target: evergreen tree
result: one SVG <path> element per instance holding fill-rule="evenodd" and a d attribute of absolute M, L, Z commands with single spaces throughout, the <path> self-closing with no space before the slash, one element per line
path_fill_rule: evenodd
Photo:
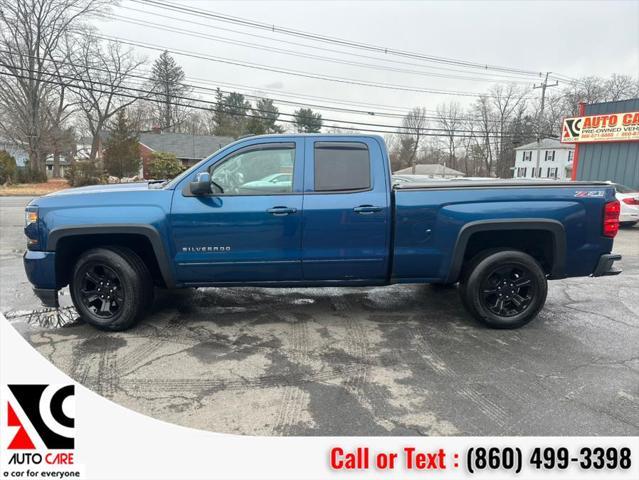
<path fill-rule="evenodd" d="M 283 128 L 276 124 L 280 112 L 271 99 L 259 99 L 251 113 L 252 117 L 247 121 L 247 133 L 255 135 L 274 133 L 283 133 Z"/>
<path fill-rule="evenodd" d="M 236 138 L 247 133 L 248 113 L 251 107 L 250 103 L 245 99 L 244 95 L 237 92 L 232 92 L 223 97 L 218 88 L 216 106 L 216 111 L 214 119 L 214 134 L 222 136 L 231 136 Z"/>
<path fill-rule="evenodd" d="M 105 143 L 104 160 L 104 167 L 108 174 L 120 178 L 133 176 L 139 173 L 140 165 L 139 139 L 137 133 L 128 120 L 124 110 L 120 110 L 117 114 L 108 138 Z"/>
<path fill-rule="evenodd" d="M 309 108 L 300 108 L 294 112 L 294 119 L 298 132 L 303 133 L 319 133 L 321 130 L 323 121 L 320 113 L 315 113 Z"/>
<path fill-rule="evenodd" d="M 184 119 L 186 114 L 185 100 L 184 97 L 190 93 L 190 89 L 184 84 L 185 74 L 182 68 L 169 53 L 168 51 L 164 51 L 155 61 L 152 68 L 151 82 L 152 93 L 156 103 L 156 118 L 160 127 L 165 131 L 175 131 Z"/>

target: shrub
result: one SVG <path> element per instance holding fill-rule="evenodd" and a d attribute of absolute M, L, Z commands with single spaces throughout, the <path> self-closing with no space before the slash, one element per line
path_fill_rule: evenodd
<path fill-rule="evenodd" d="M 120 178 L 131 177 L 139 173 L 140 165 L 140 161 L 139 140 L 133 125 L 127 118 L 124 110 L 120 110 L 118 113 L 112 129 L 108 138 L 105 143 L 105 148 L 103 160 L 105 169 L 110 175 Z"/>
<path fill-rule="evenodd" d="M 98 168 L 94 162 L 88 161 L 77 161 L 68 168 L 65 175 L 72 187 L 76 187 L 106 183 L 105 178 L 105 173 L 98 169 Z"/>
<path fill-rule="evenodd" d="M 17 167 L 15 158 L 7 152 L 3 150 L 0 150 L 0 184 L 10 183 L 17 180 Z"/>
<path fill-rule="evenodd" d="M 174 154 L 163 152 L 154 152 L 152 155 L 152 159 L 149 165 L 149 174 L 152 179 L 170 179 L 181 173 L 184 169 L 181 163 Z"/>
<path fill-rule="evenodd" d="M 27 161 L 24 167 L 17 168 L 16 183 L 43 183 L 48 181 L 45 171 L 31 169 L 29 165 L 29 161 Z"/>

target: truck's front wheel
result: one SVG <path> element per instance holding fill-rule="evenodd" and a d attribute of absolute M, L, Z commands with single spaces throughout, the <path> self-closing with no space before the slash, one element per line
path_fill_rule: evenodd
<path fill-rule="evenodd" d="M 505 329 L 521 327 L 535 318 L 545 303 L 547 292 L 547 281 L 544 271 L 536 260 L 524 252 L 511 250 L 503 250 L 480 255 L 472 260 L 463 273 L 460 285 L 460 292 L 463 303 L 470 313 L 480 322 L 490 327 Z"/>
<path fill-rule="evenodd" d="M 70 286 L 72 299 L 77 311 L 86 322 L 100 329 L 118 331 L 130 328 L 140 317 L 150 301 L 153 288 L 148 270 L 139 257 L 131 250 L 119 247 L 90 249 L 79 257 L 75 265 Z"/>

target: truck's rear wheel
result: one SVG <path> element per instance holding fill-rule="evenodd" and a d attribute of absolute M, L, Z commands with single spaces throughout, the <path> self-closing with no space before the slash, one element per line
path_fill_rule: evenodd
<path fill-rule="evenodd" d="M 521 327 L 535 318 L 545 303 L 547 292 L 547 280 L 543 269 L 534 258 L 523 252 L 510 250 L 488 252 L 473 259 L 464 271 L 460 284 L 460 292 L 464 306 L 480 322 L 492 328 L 508 329 Z"/>
<path fill-rule="evenodd" d="M 83 253 L 75 264 L 70 289 L 73 302 L 80 316 L 88 323 L 100 329 L 115 331 L 128 329 L 135 324 L 151 301 L 153 288 L 149 273 L 141 259 L 131 250 L 120 247 L 96 248 Z"/>

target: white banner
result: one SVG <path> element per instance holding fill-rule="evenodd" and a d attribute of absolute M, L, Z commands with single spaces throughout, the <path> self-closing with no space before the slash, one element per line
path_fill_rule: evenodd
<path fill-rule="evenodd" d="M 0 467 L 2 478 L 161 479 L 341 479 L 404 479 L 432 477 L 439 479 L 575 479 L 639 479 L 639 437 L 259 437 L 219 434 L 173 425 L 133 412 L 102 397 L 75 382 L 45 359 L 26 342 L 0 314 L 0 398 L 1 402 Z"/>
<path fill-rule="evenodd" d="M 627 112 L 625 113 L 616 113 L 575 117 L 564 119 L 563 123 L 561 143 L 589 143 L 619 141 L 639 141 L 639 112 Z"/>

